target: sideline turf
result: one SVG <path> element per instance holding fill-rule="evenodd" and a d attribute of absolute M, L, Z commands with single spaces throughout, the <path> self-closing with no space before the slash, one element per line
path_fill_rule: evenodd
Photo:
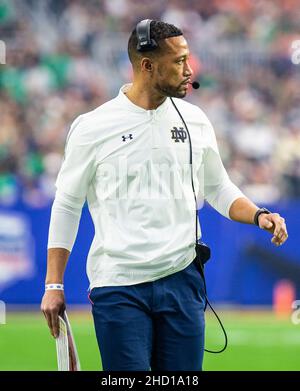
<path fill-rule="evenodd" d="M 217 355 L 205 352 L 204 365 L 204 370 L 272 370 L 276 371 L 295 370 L 300 371 L 300 325 L 294 325 L 289 319 L 283 320 L 276 319 L 271 313 L 224 311 L 218 311 L 228 332 L 229 346 L 225 352 Z M 57 370 L 56 358 L 55 341 L 50 335 L 42 314 L 38 313 L 7 313 L 6 325 L 0 325 L 0 370 Z M 76 313 L 69 310 L 68 314 L 71 322 L 83 370 L 101 370 L 101 364 L 96 341 L 92 317 L 89 312 Z M 222 332 L 212 314 L 207 314 L 207 324 L 206 347 L 211 350 L 220 348 L 224 345 Z"/>

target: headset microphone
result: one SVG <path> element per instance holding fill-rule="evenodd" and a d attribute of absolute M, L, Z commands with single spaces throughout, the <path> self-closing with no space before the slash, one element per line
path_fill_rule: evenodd
<path fill-rule="evenodd" d="M 194 89 L 198 89 L 200 87 L 200 83 L 197 81 L 193 81 L 195 82 L 189 82 L 189 84 L 191 84 L 193 88 Z"/>

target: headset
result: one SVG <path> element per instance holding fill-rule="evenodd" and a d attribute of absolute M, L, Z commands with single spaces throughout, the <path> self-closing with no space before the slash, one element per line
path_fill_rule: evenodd
<path fill-rule="evenodd" d="M 178 114 L 183 124 L 188 136 L 189 142 L 189 162 L 191 169 L 191 182 L 195 203 L 195 239 L 196 261 L 196 265 L 200 273 L 204 283 L 204 293 L 206 302 L 205 303 L 204 312 L 208 304 L 216 317 L 220 325 L 224 335 L 224 347 L 217 351 L 213 351 L 205 349 L 206 352 L 215 353 L 221 353 L 226 349 L 228 342 L 227 335 L 221 320 L 207 298 L 207 294 L 204 270 L 204 264 L 210 259 L 210 248 L 203 242 L 198 242 L 198 225 L 197 202 L 193 178 L 192 143 L 188 127 L 183 117 L 171 96 L 170 99 L 174 108 Z M 158 48 L 158 44 L 154 38 L 151 38 L 151 19 L 146 19 L 141 21 L 136 25 L 137 45 L 137 51 L 142 52 L 152 51 Z M 197 89 L 201 85 L 195 80 L 192 84 L 193 88 Z"/>
<path fill-rule="evenodd" d="M 136 27 L 136 31 L 138 42 L 137 46 L 137 50 L 140 52 L 151 51 L 159 47 L 158 46 L 158 45 L 154 38 L 151 39 L 151 32 L 150 27 L 152 20 L 150 19 L 145 19 L 138 23 Z"/>

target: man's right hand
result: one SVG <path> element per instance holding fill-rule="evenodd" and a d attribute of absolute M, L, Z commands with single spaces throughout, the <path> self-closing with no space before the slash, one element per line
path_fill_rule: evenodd
<path fill-rule="evenodd" d="M 44 293 L 41 305 L 41 311 L 43 312 L 48 324 L 48 326 L 53 337 L 57 338 L 59 335 L 59 322 L 58 315 L 62 315 L 66 307 L 65 302 L 64 291 L 58 290 L 49 290 Z"/>

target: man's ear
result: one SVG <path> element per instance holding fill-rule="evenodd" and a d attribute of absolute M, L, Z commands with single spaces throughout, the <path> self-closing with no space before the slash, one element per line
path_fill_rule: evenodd
<path fill-rule="evenodd" d="M 151 72 L 153 71 L 153 63 L 151 59 L 147 57 L 144 57 L 141 61 L 141 67 L 142 71 Z"/>

